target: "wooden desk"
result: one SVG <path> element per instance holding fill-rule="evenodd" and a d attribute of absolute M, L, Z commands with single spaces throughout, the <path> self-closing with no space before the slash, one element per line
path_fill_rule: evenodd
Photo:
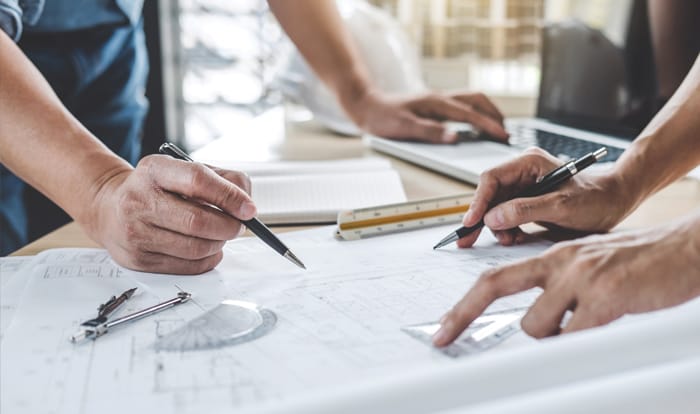
<path fill-rule="evenodd" d="M 275 125 L 285 125 L 285 128 L 276 128 L 264 134 L 254 134 L 254 140 L 251 139 L 251 134 L 244 131 L 232 138 L 220 140 L 209 145 L 201 155 L 211 155 L 206 158 L 214 158 L 213 154 L 236 154 L 241 159 L 259 161 L 284 160 L 312 160 L 360 157 L 381 157 L 384 156 L 364 146 L 360 138 L 346 137 L 331 134 L 313 122 L 285 124 L 276 118 L 279 114 L 273 114 L 272 119 L 260 119 L 256 121 L 262 124 Z M 653 196 L 621 224 L 620 228 L 636 228 L 669 221 L 700 207 L 700 180 L 684 179 L 675 183 Z M 392 164 L 400 174 L 408 199 L 412 200 L 468 192 L 475 187 L 396 159 L 390 158 Z M 47 249 L 59 247 L 98 247 L 85 234 L 77 224 L 71 223 L 39 239 L 16 251 L 13 255 L 33 255 Z M 302 229 L 307 227 L 274 227 L 275 232 L 284 232 Z M 256 129 L 261 125 L 252 125 L 250 129 Z"/>

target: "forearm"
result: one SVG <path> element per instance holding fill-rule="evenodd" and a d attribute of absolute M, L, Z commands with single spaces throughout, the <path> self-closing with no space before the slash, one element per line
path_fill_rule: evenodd
<path fill-rule="evenodd" d="M 631 146 L 616 163 L 613 173 L 621 178 L 633 199 L 631 206 L 635 207 L 647 197 L 684 175 L 700 163 L 700 101 L 700 58 L 698 58 L 684 81 L 671 99 L 653 119 Z"/>
<path fill-rule="evenodd" d="M 127 163 L 115 155 L 99 141 L 68 112 L 39 72 L 20 50 L 4 33 L 0 32 L 0 141 L 0 162 L 28 183 L 49 197 L 74 218 L 84 223 L 90 222 L 96 195 L 104 182 L 117 173 L 131 168 Z"/>
<path fill-rule="evenodd" d="M 332 0 L 307 0 L 302 2 L 286 0 L 268 0 L 271 9 L 286 32 L 310 65 L 320 78 L 335 94 L 348 112 L 352 112 L 352 107 L 371 89 L 371 82 L 365 65 Z"/>

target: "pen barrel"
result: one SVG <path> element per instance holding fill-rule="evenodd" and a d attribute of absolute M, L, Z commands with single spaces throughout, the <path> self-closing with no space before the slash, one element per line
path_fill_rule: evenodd
<path fill-rule="evenodd" d="M 542 195 L 548 193 L 574 175 L 569 170 L 564 168 L 555 172 L 547 178 L 548 179 L 541 182 L 530 190 L 525 192 L 521 197 L 534 197 Z"/>
<path fill-rule="evenodd" d="M 459 229 L 455 232 L 457 234 L 458 238 L 462 238 L 483 227 L 484 223 L 483 219 L 479 221 L 479 222 L 472 226 L 468 227 L 463 227 Z"/>
<path fill-rule="evenodd" d="M 260 239 L 280 254 L 283 255 L 289 250 L 283 242 L 273 235 L 273 234 L 266 225 L 256 218 L 248 220 L 242 220 L 242 223 L 245 224 L 248 229 Z"/>

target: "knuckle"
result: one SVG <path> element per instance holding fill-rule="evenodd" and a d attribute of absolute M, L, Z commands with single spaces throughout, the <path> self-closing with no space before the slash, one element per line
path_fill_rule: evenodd
<path fill-rule="evenodd" d="M 572 194 L 567 191 L 560 191 L 555 194 L 555 202 L 556 210 L 561 210 L 566 208 L 572 205 L 574 201 Z"/>
<path fill-rule="evenodd" d="M 481 274 L 475 286 L 479 288 L 484 292 L 490 296 L 497 296 L 500 290 L 500 275 L 501 273 L 499 268 L 494 268 L 486 271 Z"/>
<path fill-rule="evenodd" d="M 252 185 L 250 177 L 246 173 L 237 171 L 232 175 L 232 182 L 247 193 L 250 193 Z"/>
<path fill-rule="evenodd" d="M 151 180 L 160 174 L 159 159 L 160 155 L 149 155 L 142 158 L 137 164 L 136 169 L 137 173 L 142 173 Z"/>
<path fill-rule="evenodd" d="M 150 155 L 143 157 L 137 164 L 137 168 L 148 170 L 153 167 L 156 161 L 156 155 Z"/>
<path fill-rule="evenodd" d="M 123 225 L 123 231 L 124 241 L 129 245 L 138 248 L 137 244 L 139 243 L 140 236 L 139 227 L 137 223 L 133 221 L 126 221 Z"/>
<path fill-rule="evenodd" d="M 192 168 L 190 170 L 190 175 L 189 180 L 191 189 L 202 188 L 206 185 L 207 179 L 209 175 L 210 171 L 208 168 L 201 164 L 192 164 Z"/>
<path fill-rule="evenodd" d="M 549 155 L 546 151 L 539 147 L 534 147 L 534 146 L 526 149 L 524 153 L 528 155 L 539 157 L 545 157 Z"/>
<path fill-rule="evenodd" d="M 549 257 L 555 258 L 559 257 L 563 257 L 570 260 L 573 255 L 575 254 L 578 249 L 577 245 L 573 242 L 562 242 L 564 243 L 559 243 L 550 248 L 545 254 Z"/>
<path fill-rule="evenodd" d="M 219 206 L 237 206 L 242 203 L 244 199 L 242 191 L 237 188 L 233 186 L 227 186 L 226 190 L 219 193 L 220 195 Z"/>
<path fill-rule="evenodd" d="M 205 213 L 200 209 L 195 209 L 193 210 L 185 210 L 183 213 L 184 217 L 183 218 L 184 227 L 189 234 L 191 234 L 198 229 L 200 229 L 206 224 Z"/>
<path fill-rule="evenodd" d="M 487 185 L 491 183 L 496 179 L 497 171 L 495 168 L 492 168 L 487 170 L 480 174 L 479 180 L 479 184 L 480 186 L 485 185 Z"/>
<path fill-rule="evenodd" d="M 533 207 L 531 203 L 526 201 L 521 202 L 513 203 L 511 209 L 514 216 L 520 219 L 524 219 L 530 217 Z"/>

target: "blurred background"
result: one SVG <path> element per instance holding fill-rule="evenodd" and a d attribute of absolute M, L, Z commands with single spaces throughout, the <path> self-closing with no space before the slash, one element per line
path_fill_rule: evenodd
<path fill-rule="evenodd" d="M 159 52 L 163 60 L 161 74 L 164 87 L 163 97 L 165 136 L 190 150 L 194 150 L 214 140 L 232 134 L 237 123 L 243 123 L 269 110 L 294 104 L 281 91 L 279 76 L 294 49 L 269 11 L 265 0 L 162 0 L 151 2 L 160 27 Z M 528 116 L 534 114 L 539 78 L 541 31 L 544 24 L 574 18 L 604 32 L 613 43 L 622 42 L 632 0 L 338 0 L 341 13 L 363 1 L 394 19 L 419 57 L 420 75 L 428 88 L 440 90 L 472 90 L 486 92 L 510 116 Z M 295 117 L 302 119 L 312 114 L 297 111 Z"/>

